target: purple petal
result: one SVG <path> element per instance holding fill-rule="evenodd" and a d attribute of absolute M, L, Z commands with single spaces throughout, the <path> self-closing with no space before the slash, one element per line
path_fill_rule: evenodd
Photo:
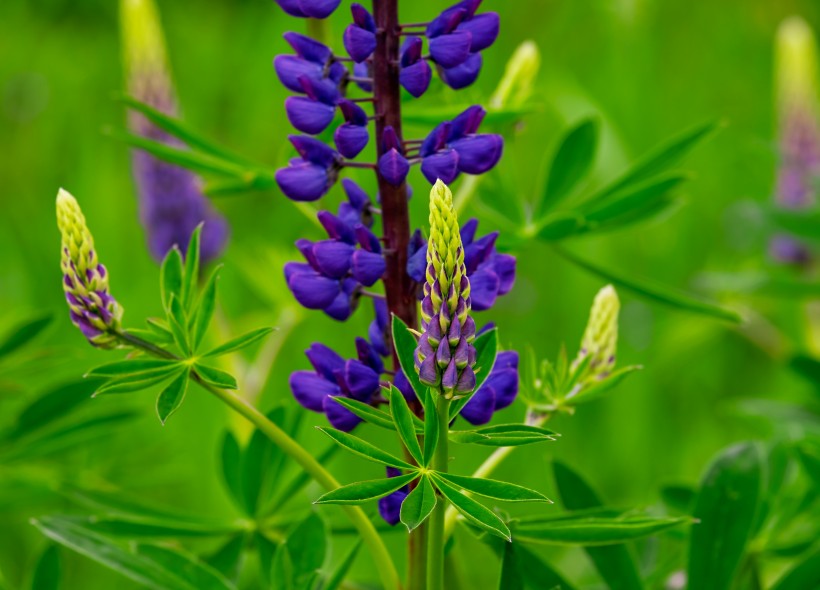
<path fill-rule="evenodd" d="M 421 283 L 425 281 L 426 261 L 427 248 L 425 247 L 419 250 L 410 256 L 409 255 L 407 266 L 407 272 L 414 281 Z"/>
<path fill-rule="evenodd" d="M 341 431 L 348 432 L 352 430 L 361 422 L 360 418 L 329 397 L 326 397 L 323 402 L 323 409 L 331 425 Z"/>
<path fill-rule="evenodd" d="M 481 105 L 472 105 L 466 109 L 452 120 L 450 129 L 450 133 L 446 140 L 452 141 L 477 132 L 481 123 L 486 115 L 486 111 Z"/>
<path fill-rule="evenodd" d="M 476 376 L 472 366 L 467 366 L 460 373 L 457 384 L 455 388 L 456 392 L 462 394 L 468 394 L 474 392 L 476 385 Z"/>
<path fill-rule="evenodd" d="M 384 364 L 376 349 L 365 339 L 357 336 L 356 341 L 356 349 L 359 360 L 367 365 L 379 375 L 384 372 Z"/>
<path fill-rule="evenodd" d="M 343 377 L 345 385 L 352 396 L 361 401 L 368 402 L 379 389 L 379 374 L 375 372 L 372 368 L 358 360 L 351 359 L 345 362 Z"/>
<path fill-rule="evenodd" d="M 337 152 L 323 142 L 313 137 L 307 136 L 300 136 L 290 135 L 289 140 L 303 159 L 314 164 L 329 167 L 335 164 L 338 158 Z"/>
<path fill-rule="evenodd" d="M 394 526 L 400 522 L 400 512 L 402 504 L 409 492 L 403 490 L 399 490 L 377 500 L 380 515 L 389 525 Z"/>
<path fill-rule="evenodd" d="M 346 275 L 350 269 L 351 265 L 351 258 L 355 249 L 352 245 L 336 240 L 331 239 L 318 242 L 314 244 L 312 249 L 318 268 L 323 274 L 332 278 L 339 279 Z"/>
<path fill-rule="evenodd" d="M 355 24 L 351 24 L 345 30 L 343 37 L 343 41 L 345 48 L 350 56 L 355 62 L 360 63 L 366 60 L 372 54 L 376 47 L 376 36 L 373 32 L 366 30 Z"/>
<path fill-rule="evenodd" d="M 352 159 L 358 156 L 366 146 L 369 140 L 369 133 L 366 126 L 361 126 L 348 123 L 344 123 L 336 129 L 334 136 L 334 142 L 340 154 L 346 158 Z"/>
<path fill-rule="evenodd" d="M 500 23 L 499 15 L 494 12 L 490 12 L 477 15 L 470 19 L 464 20 L 457 27 L 456 31 L 467 31 L 471 33 L 472 39 L 470 49 L 472 53 L 478 52 L 488 48 L 494 43 L 497 38 L 499 33 Z"/>
<path fill-rule="evenodd" d="M 351 3 L 351 13 L 355 24 L 364 29 L 372 32 L 376 32 L 376 23 L 373 17 L 364 6 L 358 3 Z"/>
<path fill-rule="evenodd" d="M 459 169 L 463 172 L 476 175 L 485 173 L 496 165 L 502 155 L 503 147 L 503 138 L 496 134 L 480 134 L 459 139 L 451 143 L 451 147 L 459 153 Z"/>
<path fill-rule="evenodd" d="M 478 77 L 481 70 L 483 61 L 480 53 L 473 53 L 461 64 L 451 68 L 438 68 L 440 78 L 449 87 L 456 90 L 462 89 L 473 84 Z"/>
<path fill-rule="evenodd" d="M 327 211 L 320 211 L 316 216 L 328 234 L 330 238 L 344 241 L 350 244 L 355 244 L 355 236 L 353 228 L 347 224 L 340 218 Z"/>
<path fill-rule="evenodd" d="M 494 304 L 498 295 L 500 284 L 499 278 L 492 270 L 481 269 L 471 276 L 470 275 L 471 297 L 472 308 L 476 311 L 484 311 L 491 308 Z"/>
<path fill-rule="evenodd" d="M 515 399 L 518 393 L 519 387 L 519 378 L 518 371 L 512 368 L 502 369 L 498 369 L 494 368 L 487 381 L 483 384 L 481 390 L 485 387 L 491 388 L 494 392 L 496 402 L 495 409 L 500 410 L 509 406 Z"/>
<path fill-rule="evenodd" d="M 306 162 L 300 162 L 278 170 L 275 175 L 275 179 L 281 191 L 289 198 L 296 201 L 316 201 L 329 191 L 331 183 L 327 168 L 319 165 Z"/>
<path fill-rule="evenodd" d="M 286 55 L 279 55 L 274 60 L 274 68 L 282 84 L 288 89 L 294 92 L 303 93 L 304 91 L 300 78 L 305 77 L 315 80 L 321 80 L 323 76 L 323 69 L 322 65 L 307 60 L 296 56 Z"/>
<path fill-rule="evenodd" d="M 332 56 L 332 52 L 329 47 L 316 40 L 311 37 L 295 32 L 287 32 L 283 34 L 284 38 L 297 54 L 300 57 L 323 66 L 329 61 Z"/>
<path fill-rule="evenodd" d="M 285 101 L 285 109 L 289 121 L 297 130 L 314 135 L 318 134 L 325 130 L 333 120 L 335 113 L 335 107 L 307 97 L 288 97 Z"/>
<path fill-rule="evenodd" d="M 378 163 L 378 167 L 380 172 L 387 182 L 394 186 L 400 186 L 405 180 L 410 168 L 408 160 L 395 148 L 392 148 L 380 157 Z"/>
<path fill-rule="evenodd" d="M 298 0 L 274 0 L 282 9 L 285 13 L 291 16 L 298 17 L 305 17 L 307 16 L 301 9 L 299 5 L 300 4 Z"/>
<path fill-rule="evenodd" d="M 492 418 L 496 406 L 495 393 L 492 388 L 482 386 L 476 393 L 472 395 L 466 405 L 462 408 L 461 415 L 470 423 L 474 425 L 480 425 L 488 423 Z"/>
<path fill-rule="evenodd" d="M 427 90 L 430 84 L 432 77 L 432 70 L 429 64 L 425 60 L 421 60 L 406 66 L 401 66 L 400 70 L 399 79 L 401 86 L 410 93 L 413 97 L 418 98 L 422 96 Z"/>
<path fill-rule="evenodd" d="M 511 290 L 515 282 L 516 268 L 516 258 L 508 254 L 496 254 L 493 258 L 494 269 L 500 280 L 499 295 L 505 295 Z"/>
<path fill-rule="evenodd" d="M 324 309 L 331 305 L 340 293 L 341 288 L 338 280 L 327 278 L 314 272 L 293 273 L 288 280 L 288 285 L 298 302 L 305 307 L 309 309 Z"/>
<path fill-rule="evenodd" d="M 300 9 L 306 16 L 319 19 L 327 18 L 338 6 L 341 0 L 297 0 Z"/>
<path fill-rule="evenodd" d="M 353 72 L 355 77 L 359 78 L 359 79 L 372 77 L 372 69 L 369 64 L 365 63 L 354 64 Z M 368 82 L 356 81 L 356 85 L 365 92 L 373 92 L 373 87 L 372 83 Z"/>
<path fill-rule="evenodd" d="M 383 275 L 386 269 L 386 264 L 383 256 L 380 254 L 369 252 L 365 250 L 356 250 L 352 257 L 352 273 L 354 278 L 364 286 L 369 287 L 375 284 Z"/>
<path fill-rule="evenodd" d="M 435 62 L 445 68 L 453 68 L 462 64 L 470 57 L 470 50 L 472 39 L 472 35 L 466 31 L 458 31 L 429 39 L 428 43 L 430 54 Z"/>
<path fill-rule="evenodd" d="M 395 375 L 393 383 L 407 401 L 412 402 L 417 400 L 417 397 L 409 381 L 403 371 L 400 368 Z"/>
<path fill-rule="evenodd" d="M 432 185 L 439 179 L 446 184 L 452 183 L 459 174 L 459 153 L 452 149 L 445 149 L 424 158 L 421 165 L 421 170 L 425 177 Z"/>
<path fill-rule="evenodd" d="M 312 411 L 319 412 L 324 412 L 324 401 L 328 396 L 337 395 L 340 393 L 339 387 L 333 383 L 310 371 L 297 371 L 292 373 L 289 379 L 290 388 L 297 402 L 304 407 Z"/>
<path fill-rule="evenodd" d="M 358 211 L 362 211 L 366 208 L 371 205 L 370 197 L 357 183 L 350 179 L 342 179 L 342 185 L 349 202 Z"/>
<path fill-rule="evenodd" d="M 335 382 L 335 371 L 342 369 L 345 361 L 341 356 L 332 349 L 321 343 L 314 343 L 304 352 L 311 364 L 318 373 L 331 382 Z"/>
<path fill-rule="evenodd" d="M 462 225 L 460 229 L 460 235 L 465 248 L 469 246 L 474 240 L 478 225 L 478 220 L 475 218 L 470 218 L 467 222 Z M 465 257 L 466 255 L 466 249 L 465 251 Z"/>
<path fill-rule="evenodd" d="M 345 321 L 351 316 L 354 310 L 354 306 L 355 302 L 349 291 L 342 290 L 329 305 L 323 308 L 323 311 L 330 317 L 338 321 Z"/>
<path fill-rule="evenodd" d="M 419 378 L 422 383 L 429 386 L 436 386 L 439 382 L 439 376 L 438 367 L 436 363 L 435 355 L 430 355 L 423 360 L 419 368 Z"/>

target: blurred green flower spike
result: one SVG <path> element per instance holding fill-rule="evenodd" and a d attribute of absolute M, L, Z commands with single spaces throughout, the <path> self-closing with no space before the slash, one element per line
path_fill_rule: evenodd
<path fill-rule="evenodd" d="M 115 348 L 118 344 L 112 333 L 119 330 L 123 309 L 109 293 L 108 276 L 106 268 L 99 263 L 93 239 L 79 205 L 74 197 L 65 190 L 60 189 L 56 200 L 57 222 L 62 235 L 61 266 L 63 274 L 63 287 L 69 307 L 72 321 L 93 345 L 103 348 Z"/>
<path fill-rule="evenodd" d="M 523 107 L 531 97 L 534 83 L 540 67 L 541 57 L 537 45 L 530 39 L 520 44 L 507 63 L 505 72 L 489 102 L 490 108 Z"/>
<path fill-rule="evenodd" d="M 545 360 L 538 362 L 531 352 L 529 362 L 529 373 L 522 380 L 523 397 L 536 414 L 550 413 L 557 411 L 574 412 L 574 405 L 592 400 L 616 385 L 628 374 L 642 367 L 630 366 L 615 370 L 618 333 L 618 319 L 620 303 L 616 290 L 612 285 L 607 285 L 596 294 L 577 358 L 570 363 L 565 348 L 562 348 L 555 363 Z"/>
<path fill-rule="evenodd" d="M 776 50 L 778 107 L 782 116 L 788 117 L 793 110 L 814 112 L 816 110 L 818 86 L 817 78 L 818 66 L 817 50 L 814 35 L 810 27 L 802 18 L 795 16 L 784 20 L 778 29 Z"/>

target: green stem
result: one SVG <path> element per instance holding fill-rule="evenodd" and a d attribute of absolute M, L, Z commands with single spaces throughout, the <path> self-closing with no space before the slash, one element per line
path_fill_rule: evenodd
<path fill-rule="evenodd" d="M 516 447 L 500 447 L 493 452 L 479 467 L 471 476 L 475 478 L 488 478 L 495 470 L 512 452 Z M 452 535 L 458 516 L 457 512 L 452 506 L 447 509 L 445 517 L 444 532 L 444 536 L 445 540 L 449 539 Z M 527 425 L 540 427 L 550 418 L 551 414 L 537 414 L 532 412 L 528 412 L 525 422 Z M 464 493 L 469 496 L 470 492 L 464 491 Z"/>
<path fill-rule="evenodd" d="M 445 531 L 445 516 L 447 509 L 447 504 L 443 497 L 439 497 L 430 520 L 428 531 L 427 590 L 444 590 L 444 553 Z M 443 395 L 437 395 L 435 407 L 438 416 L 439 430 L 439 437 L 432 463 L 432 469 L 440 473 L 447 473 L 449 458 L 448 442 L 449 428 L 449 400 Z"/>
<path fill-rule="evenodd" d="M 242 398 L 228 391 L 216 388 L 206 383 L 193 371 L 190 377 L 207 391 L 215 396 L 250 422 L 284 452 L 300 465 L 313 479 L 327 491 L 331 491 L 340 487 L 340 483 L 306 450 L 268 418 Z M 399 577 L 391 556 L 373 524 L 362 509 L 356 506 L 341 506 L 369 549 L 385 590 L 400 588 Z M 122 341 L 162 358 L 179 358 L 171 353 L 144 340 L 126 332 L 115 333 Z"/>
<path fill-rule="evenodd" d="M 428 529 L 427 522 L 424 522 L 411 532 L 408 544 L 408 590 L 425 590 L 427 578 L 428 540 Z"/>

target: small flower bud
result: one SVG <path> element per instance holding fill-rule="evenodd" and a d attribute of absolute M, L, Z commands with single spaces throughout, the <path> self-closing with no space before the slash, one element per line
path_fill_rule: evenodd
<path fill-rule="evenodd" d="M 106 268 L 99 263 L 92 236 L 86 225 L 86 221 L 75 198 L 65 190 L 60 189 L 56 200 L 57 221 L 62 237 L 61 268 L 63 272 L 63 287 L 69 307 L 72 321 L 93 345 L 103 348 L 115 348 L 116 340 L 111 332 L 119 328 L 123 309 L 108 292 L 108 274 Z"/>
<path fill-rule="evenodd" d="M 573 364 L 573 371 L 585 358 L 590 357 L 582 380 L 590 378 L 605 379 L 615 365 L 618 333 L 618 317 L 620 305 L 617 293 L 612 285 L 607 285 L 598 292 L 594 300 L 578 356 Z"/>
<path fill-rule="evenodd" d="M 507 63 L 504 75 L 489 102 L 490 106 L 494 108 L 515 107 L 522 106 L 530 97 L 532 93 L 532 88 L 540 66 L 540 53 L 534 41 L 523 41 L 518 47 Z"/>
<path fill-rule="evenodd" d="M 421 309 L 423 333 L 416 351 L 417 368 L 422 382 L 430 386 L 440 386 L 444 396 L 451 397 L 455 394 L 465 395 L 472 393 L 476 382 L 473 367 L 475 360 L 475 351 L 472 344 L 475 337 L 475 325 L 469 316 L 471 304 L 470 295 L 470 285 L 464 260 L 464 249 L 450 189 L 439 179 L 431 190 L 430 205 L 430 232 L 426 260 L 426 279 Z"/>

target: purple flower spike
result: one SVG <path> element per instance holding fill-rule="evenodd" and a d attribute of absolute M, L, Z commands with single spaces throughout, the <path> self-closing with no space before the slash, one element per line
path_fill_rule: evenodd
<path fill-rule="evenodd" d="M 410 168 L 408 160 L 404 157 L 402 148 L 394 129 L 390 126 L 386 126 L 382 140 L 385 147 L 386 151 L 379 159 L 378 164 L 379 171 L 389 183 L 395 186 L 401 185 L 405 180 Z"/>
<path fill-rule="evenodd" d="M 318 140 L 307 136 L 290 136 L 290 140 L 301 156 L 301 159 L 292 159 L 288 167 L 277 170 L 275 177 L 277 183 L 282 191 L 288 198 L 298 201 L 315 201 L 322 197 L 337 180 L 339 165 L 339 154 L 334 150 Z"/>
<path fill-rule="evenodd" d="M 422 53 L 423 43 L 421 38 L 411 36 L 406 39 L 402 46 L 400 62 L 400 74 L 399 79 L 400 83 L 410 94 L 416 98 L 422 96 L 429 86 L 432 76 L 432 70 L 430 66 L 423 57 Z"/>
<path fill-rule="evenodd" d="M 354 3 L 350 6 L 354 22 L 346 28 L 343 38 L 344 45 L 348 53 L 353 60 L 358 63 L 365 61 L 372 54 L 376 47 L 376 23 L 372 16 L 361 4 Z"/>
<path fill-rule="evenodd" d="M 472 53 L 463 63 L 451 68 L 438 67 L 439 76 L 446 85 L 455 90 L 459 90 L 467 87 L 473 84 L 479 76 L 483 63 L 482 57 L 480 53 Z"/>
<path fill-rule="evenodd" d="M 345 119 L 344 123 L 337 128 L 334 134 L 334 140 L 339 153 L 346 158 L 352 159 L 358 156 L 367 144 L 369 140 L 368 123 L 368 116 L 361 107 L 349 100 L 344 99 L 337 103 Z"/>

